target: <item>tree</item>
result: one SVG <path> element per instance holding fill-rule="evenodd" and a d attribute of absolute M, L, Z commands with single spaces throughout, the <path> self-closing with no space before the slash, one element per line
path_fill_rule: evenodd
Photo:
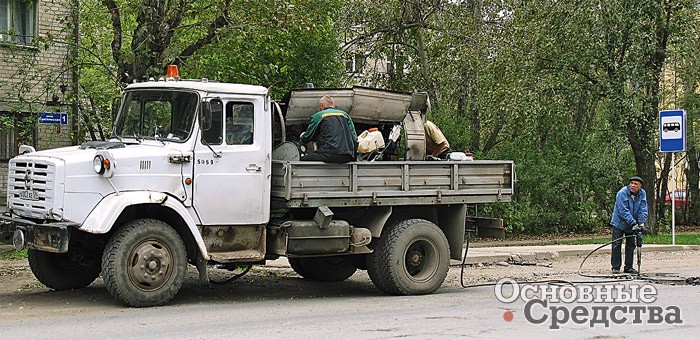
<path fill-rule="evenodd" d="M 553 225 L 562 230 L 586 230 L 596 225 L 607 226 L 615 193 L 633 174 L 646 178 L 650 209 L 650 228 L 655 226 L 658 192 L 656 163 L 658 111 L 664 104 L 660 90 L 664 66 L 674 44 L 684 44 L 681 40 L 689 33 L 680 27 L 698 9 L 693 1 L 640 0 L 527 2 L 469 0 L 461 1 L 429 1 L 420 6 L 424 20 L 414 20 L 411 1 L 375 3 L 357 0 L 353 2 L 347 25 L 353 47 L 369 56 L 388 58 L 395 65 L 402 64 L 401 73 L 375 83 L 402 90 L 425 89 L 440 100 L 440 107 L 433 118 L 447 135 L 453 148 L 476 151 L 478 158 L 514 158 L 519 169 L 515 208 L 503 208 L 519 226 L 549 231 Z M 424 41 L 421 45 L 410 32 L 418 28 Z M 428 67 L 423 67 L 422 60 L 428 60 Z"/>
<path fill-rule="evenodd" d="M 700 53 L 700 29 L 699 31 L 700 17 L 699 9 L 696 5 L 695 9 L 686 9 L 678 29 L 680 33 L 673 47 L 674 52 L 673 57 L 674 75 L 680 79 L 680 89 L 676 88 L 677 84 L 674 81 L 674 103 L 677 107 L 685 109 L 688 115 L 687 120 L 687 163 L 689 168 L 686 172 L 687 188 L 689 200 L 689 205 L 685 207 L 688 212 L 688 217 L 684 222 L 690 225 L 697 225 L 700 221 L 700 200 L 699 179 L 700 171 L 698 154 L 700 141 L 696 119 L 700 111 L 700 61 L 697 57 Z M 677 91 L 681 93 L 678 104 L 675 100 Z"/>
<path fill-rule="evenodd" d="M 171 1 L 139 0 L 132 2 L 121 0 L 89 0 L 81 4 L 81 88 L 85 97 L 81 103 L 91 122 L 109 126 L 112 101 L 129 82 L 161 77 L 167 64 L 181 65 L 180 75 L 184 78 L 206 78 L 223 81 L 271 85 L 276 84 L 273 91 L 302 86 L 305 81 L 330 84 L 339 73 L 337 32 L 334 19 L 340 6 L 339 0 L 312 1 L 308 0 L 276 0 L 254 1 L 210 0 L 203 1 L 175 0 Z"/>
<path fill-rule="evenodd" d="M 388 88 L 398 90 L 409 90 L 418 87 L 428 92 L 434 107 L 438 108 L 439 95 L 436 91 L 431 67 L 432 61 L 426 35 L 431 28 L 431 21 L 438 12 L 444 11 L 448 1 L 442 0 L 423 1 L 419 0 L 400 1 L 396 0 L 380 1 L 354 0 L 347 2 L 345 9 L 348 13 L 343 20 L 343 24 L 346 30 L 346 41 L 342 48 L 347 54 L 346 58 L 353 54 L 362 54 L 372 59 L 387 60 L 393 67 L 386 72 L 389 76 L 388 82 L 374 79 L 375 86 L 381 82 Z M 415 81 L 407 80 L 403 76 L 405 66 L 414 70 Z"/>
<path fill-rule="evenodd" d="M 576 81 L 574 89 L 590 89 L 589 109 L 578 111 L 565 110 L 576 123 L 573 132 L 593 132 L 578 123 L 604 117 L 607 121 L 607 128 L 625 138 L 634 159 L 634 172 L 625 171 L 624 166 L 617 168 L 618 183 L 625 183 L 630 174 L 639 174 L 651 184 L 645 187 L 648 193 L 650 215 L 649 224 L 654 231 L 656 218 L 656 187 L 653 182 L 657 177 L 655 164 L 657 145 L 657 117 L 660 104 L 659 86 L 668 51 L 670 39 L 679 33 L 677 29 L 682 11 L 693 7 L 693 2 L 645 1 L 610 1 L 603 3 L 596 1 L 578 1 L 543 4 L 527 4 L 512 10 L 516 20 L 526 18 L 521 24 L 529 28 L 530 39 L 524 38 L 525 45 L 521 49 L 534 57 L 531 61 L 539 65 L 534 71 L 548 70 L 566 75 Z M 565 85 L 567 79 L 560 79 L 551 84 Z M 547 73 L 550 79 L 555 74 Z M 556 104 L 557 109 L 565 108 Z M 544 29 L 537 30 L 535 25 Z"/>

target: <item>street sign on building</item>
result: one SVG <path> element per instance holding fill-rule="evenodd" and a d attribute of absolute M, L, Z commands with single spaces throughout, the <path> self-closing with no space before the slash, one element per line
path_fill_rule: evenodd
<path fill-rule="evenodd" d="M 67 125 L 68 123 L 68 114 L 66 113 L 59 113 L 41 112 L 39 120 L 39 124 L 54 124 Z"/>
<path fill-rule="evenodd" d="M 686 114 L 685 110 L 665 110 L 660 112 L 659 124 L 660 134 L 660 152 L 681 152 L 686 151 Z"/>

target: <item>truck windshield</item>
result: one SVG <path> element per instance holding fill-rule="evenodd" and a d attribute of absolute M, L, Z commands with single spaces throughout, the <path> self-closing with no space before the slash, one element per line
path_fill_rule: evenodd
<path fill-rule="evenodd" d="M 198 100 L 197 94 L 192 92 L 143 90 L 141 91 L 130 91 L 125 94 L 123 104 L 115 122 L 114 133 L 117 137 L 124 138 L 132 137 L 138 140 L 145 139 L 153 139 L 161 141 L 168 141 L 181 142 L 187 140 L 191 133 L 197 110 Z"/>

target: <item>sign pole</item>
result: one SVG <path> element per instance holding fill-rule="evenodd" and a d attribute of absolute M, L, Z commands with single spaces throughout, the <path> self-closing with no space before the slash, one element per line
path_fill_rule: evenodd
<path fill-rule="evenodd" d="M 664 110 L 659 112 L 659 132 L 660 152 L 671 152 L 671 172 L 669 176 L 671 182 L 670 187 L 671 202 L 672 222 L 672 244 L 675 245 L 675 167 L 675 152 L 686 152 L 686 110 Z"/>
<path fill-rule="evenodd" d="M 671 182 L 670 189 L 671 194 L 672 226 L 672 245 L 675 245 L 675 176 L 675 153 L 671 151 L 671 174 L 670 178 Z"/>

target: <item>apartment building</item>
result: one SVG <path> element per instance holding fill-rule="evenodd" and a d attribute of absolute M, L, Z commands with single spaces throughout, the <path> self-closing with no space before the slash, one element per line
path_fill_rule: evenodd
<path fill-rule="evenodd" d="M 69 67 L 70 37 L 71 32 L 69 27 L 70 9 L 68 0 L 0 0 L 0 201 L 5 199 L 8 160 L 17 154 L 19 145 L 24 144 L 33 145 L 37 150 L 70 145 L 73 119 L 70 113 L 71 71 Z"/>

